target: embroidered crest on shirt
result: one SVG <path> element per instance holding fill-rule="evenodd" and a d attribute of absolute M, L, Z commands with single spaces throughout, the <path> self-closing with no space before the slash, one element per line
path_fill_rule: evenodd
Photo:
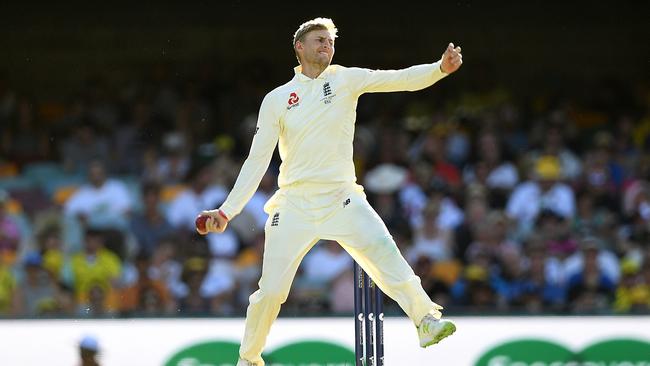
<path fill-rule="evenodd" d="M 325 104 L 329 104 L 331 103 L 331 99 L 336 95 L 332 93 L 332 89 L 329 82 L 326 82 L 323 86 L 323 95 L 324 97 L 320 100 Z"/>
<path fill-rule="evenodd" d="M 287 109 L 288 110 L 299 105 L 299 101 L 300 99 L 296 92 L 292 92 L 289 97 Z"/>
<path fill-rule="evenodd" d="M 272 219 L 271 226 L 278 226 L 279 222 L 279 212 L 277 212 L 273 215 Z"/>
<path fill-rule="evenodd" d="M 328 96 L 331 95 L 331 88 L 329 82 L 326 82 L 323 87 L 324 96 Z"/>

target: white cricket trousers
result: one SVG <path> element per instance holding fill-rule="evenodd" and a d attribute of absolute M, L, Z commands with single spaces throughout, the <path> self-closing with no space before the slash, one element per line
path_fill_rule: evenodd
<path fill-rule="evenodd" d="M 439 318 L 442 307 L 434 303 L 422 288 L 420 280 L 403 257 L 380 217 L 368 203 L 360 185 L 350 183 L 331 185 L 300 184 L 278 190 L 265 206 L 265 210 L 269 215 L 265 228 L 265 242 L 262 273 L 259 283 L 259 289 L 250 296 L 244 335 L 240 350 L 240 357 L 263 366 L 261 355 L 272 324 L 278 316 L 281 304 L 286 301 L 293 279 L 304 256 L 320 239 L 337 241 L 370 276 L 384 293 L 396 301 L 416 326 L 426 314 L 430 313 Z"/>

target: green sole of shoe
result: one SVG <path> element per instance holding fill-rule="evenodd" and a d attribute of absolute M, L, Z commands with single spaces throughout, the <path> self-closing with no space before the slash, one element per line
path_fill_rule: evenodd
<path fill-rule="evenodd" d="M 447 323 L 445 327 L 443 329 L 436 337 L 426 344 L 422 346 L 422 348 L 426 348 L 427 347 L 438 343 L 443 339 L 453 334 L 456 330 L 456 326 L 452 323 Z"/>

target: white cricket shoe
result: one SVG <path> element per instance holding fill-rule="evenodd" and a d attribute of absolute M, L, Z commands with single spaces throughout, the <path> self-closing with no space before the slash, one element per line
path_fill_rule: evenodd
<path fill-rule="evenodd" d="M 420 324 L 417 328 L 420 341 L 420 346 L 424 348 L 437 343 L 443 339 L 453 334 L 456 330 L 455 324 L 450 321 L 436 318 L 430 314 L 427 314 L 422 320 Z"/>
<path fill-rule="evenodd" d="M 258 366 L 259 364 L 248 361 L 240 358 L 236 366 Z"/>

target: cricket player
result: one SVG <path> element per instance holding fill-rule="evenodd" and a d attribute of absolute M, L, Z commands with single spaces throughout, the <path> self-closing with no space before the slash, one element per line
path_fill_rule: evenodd
<path fill-rule="evenodd" d="M 270 215 L 265 226 L 265 243 L 262 272 L 258 290 L 250 296 L 244 335 L 240 350 L 238 366 L 263 366 L 262 352 L 271 326 L 287 298 L 294 276 L 305 254 L 321 239 L 337 241 L 373 279 L 382 291 L 396 301 L 416 325 L 421 347 L 427 347 L 452 334 L 456 328 L 452 322 L 441 319 L 441 306 L 433 302 L 423 289 L 419 279 L 402 256 L 385 225 L 366 199 L 363 187 L 357 184 L 353 162 L 353 143 L 357 102 L 360 94 L 374 92 L 413 91 L 428 87 L 459 68 L 462 63 L 461 48 L 450 43 L 439 61 L 398 70 L 372 70 L 331 65 L 337 29 L 331 19 L 317 18 L 302 24 L 294 34 L 293 45 L 299 64 L 295 69 L 295 76 L 287 83 L 272 90 L 262 101 L 251 148 L 232 190 L 220 208 L 201 212 L 208 217 L 205 230 L 200 234 L 223 232 L 229 221 L 239 214 L 256 190 L 269 164 L 277 143 L 282 161 L 278 179 L 278 189 L 263 208 Z"/>

